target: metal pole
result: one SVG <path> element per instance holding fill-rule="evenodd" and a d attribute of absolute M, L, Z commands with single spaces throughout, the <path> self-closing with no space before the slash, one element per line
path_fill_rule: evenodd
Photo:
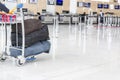
<path fill-rule="evenodd" d="M 20 12 L 21 19 L 22 25 L 22 56 L 24 57 L 25 45 L 25 34 L 24 21 L 24 15 L 21 7 Z"/>

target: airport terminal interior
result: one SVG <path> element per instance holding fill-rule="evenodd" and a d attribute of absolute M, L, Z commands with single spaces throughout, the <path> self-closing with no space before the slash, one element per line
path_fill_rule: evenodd
<path fill-rule="evenodd" d="M 120 80 L 120 0 L 1 0 L 0 3 L 0 80 Z"/>

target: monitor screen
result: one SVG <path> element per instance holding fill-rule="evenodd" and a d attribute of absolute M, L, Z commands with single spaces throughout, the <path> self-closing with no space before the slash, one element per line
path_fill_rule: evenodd
<path fill-rule="evenodd" d="M 32 3 L 37 3 L 39 1 L 35 0 L 29 0 L 31 4 Z"/>
<path fill-rule="evenodd" d="M 84 2 L 77 2 L 77 7 L 84 7 Z"/>
<path fill-rule="evenodd" d="M 104 8 L 107 9 L 109 8 L 109 5 L 108 4 L 104 4 Z"/>
<path fill-rule="evenodd" d="M 68 14 L 70 12 L 66 10 L 63 10 L 62 13 L 64 14 Z"/>
<path fill-rule="evenodd" d="M 28 12 L 28 9 L 26 8 L 22 8 L 23 12 Z"/>
<path fill-rule="evenodd" d="M 98 8 L 103 8 L 103 4 L 98 4 Z"/>
<path fill-rule="evenodd" d="M 28 12 L 28 9 L 26 8 L 22 8 L 23 13 L 24 12 Z M 17 8 L 17 12 L 20 12 L 20 8 Z"/>
<path fill-rule="evenodd" d="M 85 2 L 84 7 L 90 8 L 91 4 L 92 3 L 86 3 Z"/>
<path fill-rule="evenodd" d="M 50 5 L 54 5 L 54 0 L 47 0 L 47 4 Z"/>
<path fill-rule="evenodd" d="M 42 13 L 46 13 L 46 9 L 42 9 Z"/>
<path fill-rule="evenodd" d="M 116 9 L 120 9 L 120 5 L 115 5 L 114 8 Z"/>
<path fill-rule="evenodd" d="M 93 12 L 93 14 L 97 14 L 97 12 Z"/>
<path fill-rule="evenodd" d="M 63 0 L 56 0 L 56 5 L 63 5 Z"/>

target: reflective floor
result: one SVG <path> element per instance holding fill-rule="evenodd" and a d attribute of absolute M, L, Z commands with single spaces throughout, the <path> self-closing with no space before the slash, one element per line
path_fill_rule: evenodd
<path fill-rule="evenodd" d="M 14 59 L 11 58 L 6 60 L 5 62 L 0 62 L 0 80 L 120 80 L 120 28 L 118 27 L 103 27 L 89 26 L 83 27 L 85 26 L 71 25 L 59 25 L 59 27 L 53 29 L 53 25 L 49 25 L 50 37 L 50 41 L 52 45 L 51 47 L 50 54 L 42 54 L 38 55 L 36 60 L 32 62 L 28 62 L 24 65 L 18 68 L 15 64 Z"/>

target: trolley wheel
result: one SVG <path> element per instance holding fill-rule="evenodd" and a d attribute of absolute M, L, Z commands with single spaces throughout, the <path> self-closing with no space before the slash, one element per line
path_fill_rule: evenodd
<path fill-rule="evenodd" d="M 0 57 L 0 61 L 2 62 L 6 60 L 7 58 L 1 54 Z"/>
<path fill-rule="evenodd" d="M 25 62 L 25 58 L 21 56 L 19 56 L 16 61 L 16 65 L 18 66 L 22 66 Z"/>

